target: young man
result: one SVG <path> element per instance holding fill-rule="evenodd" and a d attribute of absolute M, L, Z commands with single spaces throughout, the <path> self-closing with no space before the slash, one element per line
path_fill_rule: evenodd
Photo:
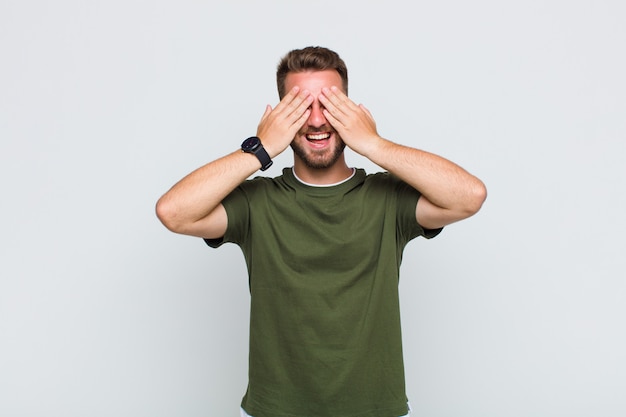
<path fill-rule="evenodd" d="M 335 52 L 317 46 L 289 52 L 278 65 L 277 80 L 280 102 L 275 108 L 267 106 L 254 137 L 245 140 L 241 148 L 190 173 L 167 192 L 157 203 L 157 216 L 170 231 L 204 238 L 211 248 L 230 241 L 241 247 L 248 267 L 251 298 L 249 384 L 241 405 L 243 416 L 266 417 L 400 417 L 408 414 L 401 341 L 398 284 L 400 263 L 405 245 L 416 236 L 435 237 L 444 226 L 477 213 L 487 195 L 484 183 L 455 164 L 431 153 L 394 143 L 379 136 L 370 111 L 347 98 L 348 80 L 346 65 Z M 259 169 L 264 170 L 289 146 L 294 150 L 294 165 L 275 178 L 260 177 L 246 180 Z M 347 165 L 344 156 L 345 145 L 387 171 L 371 175 Z"/>

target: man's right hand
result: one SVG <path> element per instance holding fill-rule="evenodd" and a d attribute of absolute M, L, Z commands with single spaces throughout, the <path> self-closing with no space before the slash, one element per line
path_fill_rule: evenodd
<path fill-rule="evenodd" d="M 314 99 L 310 92 L 306 90 L 300 91 L 297 86 L 288 92 L 274 109 L 268 104 L 264 113 L 258 126 L 257 134 L 272 159 L 284 151 L 290 144 L 297 133 L 305 123 L 309 116 L 310 112 L 309 108 Z"/>
<path fill-rule="evenodd" d="M 227 214 L 221 202 L 228 194 L 259 168 L 259 160 L 239 150 L 207 164 L 192 172 L 177 183 L 159 199 L 156 209 L 158 217 L 169 230 L 179 233 L 208 238 L 217 238 L 224 235 L 228 222 Z M 309 108 L 314 99 L 308 91 L 301 91 L 295 86 L 280 102 L 273 110 L 269 104 L 258 126 L 257 135 L 262 141 L 264 147 L 272 158 L 284 151 L 311 114 Z"/>

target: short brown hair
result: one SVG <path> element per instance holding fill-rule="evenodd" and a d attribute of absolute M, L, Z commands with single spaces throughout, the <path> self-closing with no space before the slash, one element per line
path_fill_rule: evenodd
<path fill-rule="evenodd" d="M 308 47 L 301 49 L 296 49 L 289 52 L 282 58 L 277 68 L 276 78 L 279 96 L 281 100 L 286 93 L 285 90 L 285 80 L 289 72 L 302 72 L 310 70 L 322 71 L 325 70 L 336 70 L 339 74 L 342 80 L 342 86 L 345 93 L 348 94 L 348 72 L 345 62 L 341 59 L 337 53 L 327 48 L 317 46 L 315 47 Z"/>

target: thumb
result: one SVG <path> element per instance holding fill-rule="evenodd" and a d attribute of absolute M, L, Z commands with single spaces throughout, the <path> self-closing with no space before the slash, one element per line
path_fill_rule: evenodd
<path fill-rule="evenodd" d="M 267 104 L 266 107 L 265 111 L 261 119 L 261 122 L 265 120 L 272 111 L 273 110 L 271 106 L 271 105 Z"/>

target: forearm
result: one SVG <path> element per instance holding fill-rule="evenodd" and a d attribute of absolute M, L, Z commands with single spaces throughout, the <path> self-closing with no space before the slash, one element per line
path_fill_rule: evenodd
<path fill-rule="evenodd" d="M 175 232 L 206 237 L 215 236 L 225 231 L 227 218 L 224 210 L 216 210 L 221 204 L 222 200 L 240 184 L 261 167 L 259 159 L 253 154 L 237 151 L 210 163 L 194 171 L 181 180 L 159 199 L 156 209 L 158 217 L 167 228 Z M 308 108 L 313 99 L 310 93 L 305 91 L 301 92 L 298 87 L 294 87 L 273 110 L 268 104 L 257 129 L 257 136 L 263 140 L 263 145 L 271 158 L 275 157 L 286 149 L 296 133 L 306 120 L 310 112 Z"/>
<path fill-rule="evenodd" d="M 324 89 L 320 100 L 325 107 L 324 115 L 341 136 L 347 146 L 386 170 L 400 178 L 420 192 L 424 198 L 419 200 L 416 209 L 416 217 L 422 226 L 428 228 L 437 228 L 471 216 L 479 210 L 486 197 L 486 188 L 480 180 L 452 162 L 431 153 L 396 144 L 378 136 L 375 122 L 370 112 L 362 105 L 357 105 L 335 86 Z"/>
<path fill-rule="evenodd" d="M 192 172 L 177 183 L 158 200 L 156 208 L 158 218 L 170 230 L 181 233 L 189 233 L 194 224 L 206 218 L 219 206 L 224 198 L 251 175 L 260 168 L 260 163 L 254 155 L 244 153 L 240 151 L 236 151 L 201 167 Z"/>
<path fill-rule="evenodd" d="M 379 138 L 368 150 L 366 155 L 370 160 L 401 179 L 416 189 L 433 204 L 443 209 L 459 212 L 459 217 L 468 217 L 479 210 L 486 196 L 486 189 L 482 181 L 456 164 L 444 158 L 428 152 L 394 143 L 385 139 Z"/>

